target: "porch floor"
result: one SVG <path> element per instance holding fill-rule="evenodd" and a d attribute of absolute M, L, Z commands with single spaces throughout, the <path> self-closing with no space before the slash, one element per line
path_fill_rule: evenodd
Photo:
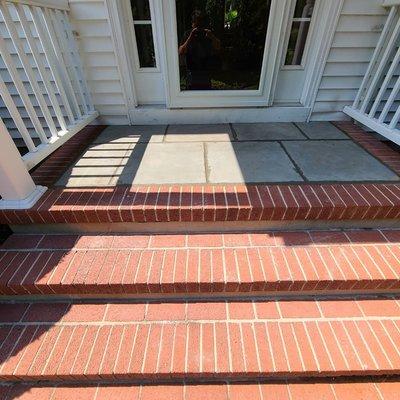
<path fill-rule="evenodd" d="M 86 149 L 57 182 L 56 186 L 75 187 L 113 187 L 119 185 L 142 184 L 267 183 L 399 181 L 398 175 L 352 140 L 349 136 L 332 124 L 328 123 L 295 124 L 289 123 L 266 123 L 261 124 L 185 125 L 153 126 L 112 126 L 105 129 Z"/>

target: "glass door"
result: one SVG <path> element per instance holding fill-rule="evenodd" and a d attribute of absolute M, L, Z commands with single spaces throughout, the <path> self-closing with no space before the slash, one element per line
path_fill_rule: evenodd
<path fill-rule="evenodd" d="M 181 91 L 204 90 L 259 90 L 260 82 L 271 1 L 267 0 L 224 0 L 220 1 L 198 0 L 176 0 L 176 12 L 179 60 L 180 84 Z"/>
<path fill-rule="evenodd" d="M 286 15 L 284 8 L 285 0 L 168 0 L 164 2 L 164 14 L 168 76 L 169 97 L 171 107 L 206 107 L 253 106 L 268 105 L 275 74 L 280 60 L 282 47 L 279 43 L 279 37 Z"/>

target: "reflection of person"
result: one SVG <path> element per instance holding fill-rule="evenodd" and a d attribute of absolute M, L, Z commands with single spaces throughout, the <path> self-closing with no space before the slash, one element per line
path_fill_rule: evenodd
<path fill-rule="evenodd" d="M 187 90 L 207 90 L 211 89 L 210 69 L 212 68 L 213 59 L 221 47 L 221 41 L 207 28 L 207 17 L 199 11 L 195 11 L 192 15 L 192 31 L 186 33 L 184 42 L 179 48 L 179 56 L 185 56 L 187 72 Z"/>

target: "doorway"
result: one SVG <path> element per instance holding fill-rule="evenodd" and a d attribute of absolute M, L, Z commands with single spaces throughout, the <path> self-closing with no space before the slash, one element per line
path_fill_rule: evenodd
<path fill-rule="evenodd" d="M 170 107 L 242 107 L 267 106 L 271 104 L 271 95 L 279 67 L 283 43 L 279 38 L 285 27 L 289 12 L 285 9 L 286 0 L 168 0 L 163 2 L 163 10 L 166 46 L 168 101 Z"/>

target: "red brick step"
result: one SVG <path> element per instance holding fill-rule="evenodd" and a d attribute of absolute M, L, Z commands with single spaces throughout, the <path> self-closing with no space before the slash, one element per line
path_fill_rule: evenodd
<path fill-rule="evenodd" d="M 301 232 L 268 232 L 244 234 L 134 235 L 12 235 L 0 249 L 0 295 L 110 295 L 223 293 L 312 292 L 317 293 L 343 291 L 395 291 L 400 289 L 400 230 L 361 230 L 357 231 Z"/>
<path fill-rule="evenodd" d="M 341 300 L 298 300 L 225 302 L 133 303 L 59 303 L 3 304 L 0 313 L 0 381 L 58 381 L 73 382 L 84 380 L 95 383 L 104 381 L 157 382 L 189 382 L 236 381 L 260 379 L 288 379 L 305 378 L 394 376 L 400 374 L 400 303 L 398 298 L 365 298 Z"/>
<path fill-rule="evenodd" d="M 51 224 L 157 222 L 208 222 L 241 221 L 326 221 L 395 220 L 400 217 L 400 183 L 346 183 L 341 184 L 243 185 L 143 186 L 119 186 L 115 188 L 79 189 L 53 188 L 48 190 L 35 206 L 28 210 L 0 210 L 0 224 Z"/>
<path fill-rule="evenodd" d="M 68 400 L 72 399 L 89 400 L 114 400 L 118 399 L 141 400 L 157 400 L 161 399 L 170 400 L 241 400 L 245 399 L 258 400 L 292 400 L 321 399 L 327 400 L 350 399 L 369 399 L 398 400 L 398 395 L 400 391 L 400 381 L 384 381 L 378 380 L 369 382 L 335 381 L 301 383 L 297 382 L 260 383 L 226 383 L 212 384 L 162 385 L 114 386 L 110 385 L 86 386 L 26 386 L 19 384 L 12 386 L 0 388 L 0 400 L 7 400 L 22 399 L 29 400 Z"/>

